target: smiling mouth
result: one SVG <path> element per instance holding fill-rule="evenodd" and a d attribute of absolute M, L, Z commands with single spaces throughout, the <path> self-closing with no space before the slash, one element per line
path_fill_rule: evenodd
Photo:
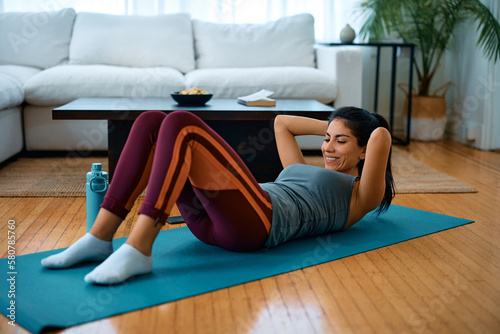
<path fill-rule="evenodd" d="M 327 157 L 325 158 L 327 162 L 332 162 L 338 159 L 339 158 L 331 158 Z"/>

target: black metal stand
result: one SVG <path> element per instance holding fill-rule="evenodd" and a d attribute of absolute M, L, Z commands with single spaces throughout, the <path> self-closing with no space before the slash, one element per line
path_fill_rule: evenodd
<path fill-rule="evenodd" d="M 411 112 L 413 72 L 413 63 L 415 44 L 407 43 L 353 43 L 349 44 L 339 43 L 319 43 L 320 45 L 327 46 L 348 46 L 371 47 L 377 47 L 377 59 L 375 73 L 375 88 L 373 112 L 378 113 L 378 103 L 379 80 L 380 68 L 380 55 L 382 47 L 388 47 L 392 48 L 391 80 L 390 93 L 390 107 L 389 122 L 391 129 L 393 129 L 394 121 L 396 78 L 397 52 L 398 48 L 410 48 L 409 82 L 408 83 L 409 87 L 406 132 L 406 136 L 404 139 L 393 136 L 393 140 L 395 144 L 408 145 L 410 141 Z"/>

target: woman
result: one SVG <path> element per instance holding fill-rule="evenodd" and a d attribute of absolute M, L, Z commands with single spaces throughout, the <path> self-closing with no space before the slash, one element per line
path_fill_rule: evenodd
<path fill-rule="evenodd" d="M 276 246 L 288 240 L 346 229 L 358 221 L 367 213 L 377 208 L 382 211 L 388 207 L 392 199 L 393 189 L 390 161 L 391 137 L 384 119 L 357 108 L 340 108 L 332 114 L 329 122 L 293 116 L 278 116 L 275 121 L 276 142 L 284 170 L 275 182 L 259 184 L 233 149 L 198 117 L 188 111 L 178 111 L 168 114 L 158 111 L 144 112 L 135 121 L 118 163 L 110 186 L 95 222 L 90 231 L 66 250 L 42 260 L 42 266 L 49 268 L 66 268 L 84 261 L 105 261 L 84 277 L 86 282 L 98 284 L 118 284 L 133 276 L 148 273 L 152 270 L 152 245 L 175 202 L 189 229 L 200 241 L 232 251 L 250 251 Z M 294 136 L 304 134 L 326 135 L 322 148 L 326 169 L 306 165 Z M 113 253 L 112 242 L 114 234 L 146 186 L 147 193 L 139 211 L 139 217 L 126 243 Z"/>

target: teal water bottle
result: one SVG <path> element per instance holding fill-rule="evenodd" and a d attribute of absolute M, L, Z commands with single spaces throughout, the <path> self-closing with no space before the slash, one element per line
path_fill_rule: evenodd
<path fill-rule="evenodd" d="M 87 173 L 86 192 L 87 223 L 87 231 L 88 233 L 94 223 L 108 188 L 108 173 L 103 171 L 102 170 L 102 163 L 93 163 L 92 166 L 91 171 Z"/>

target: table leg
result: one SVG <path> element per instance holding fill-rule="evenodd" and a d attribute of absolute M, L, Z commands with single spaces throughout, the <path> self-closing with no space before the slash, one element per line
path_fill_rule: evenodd
<path fill-rule="evenodd" d="M 108 169 L 109 179 L 111 180 L 119 158 L 128 137 L 133 121 L 125 120 L 108 120 Z"/>
<path fill-rule="evenodd" d="M 391 78 L 390 99 L 390 110 L 389 123 L 390 129 L 394 129 L 394 120 L 395 98 L 396 77 L 397 67 L 397 48 L 393 46 L 392 51 L 392 59 Z"/>

